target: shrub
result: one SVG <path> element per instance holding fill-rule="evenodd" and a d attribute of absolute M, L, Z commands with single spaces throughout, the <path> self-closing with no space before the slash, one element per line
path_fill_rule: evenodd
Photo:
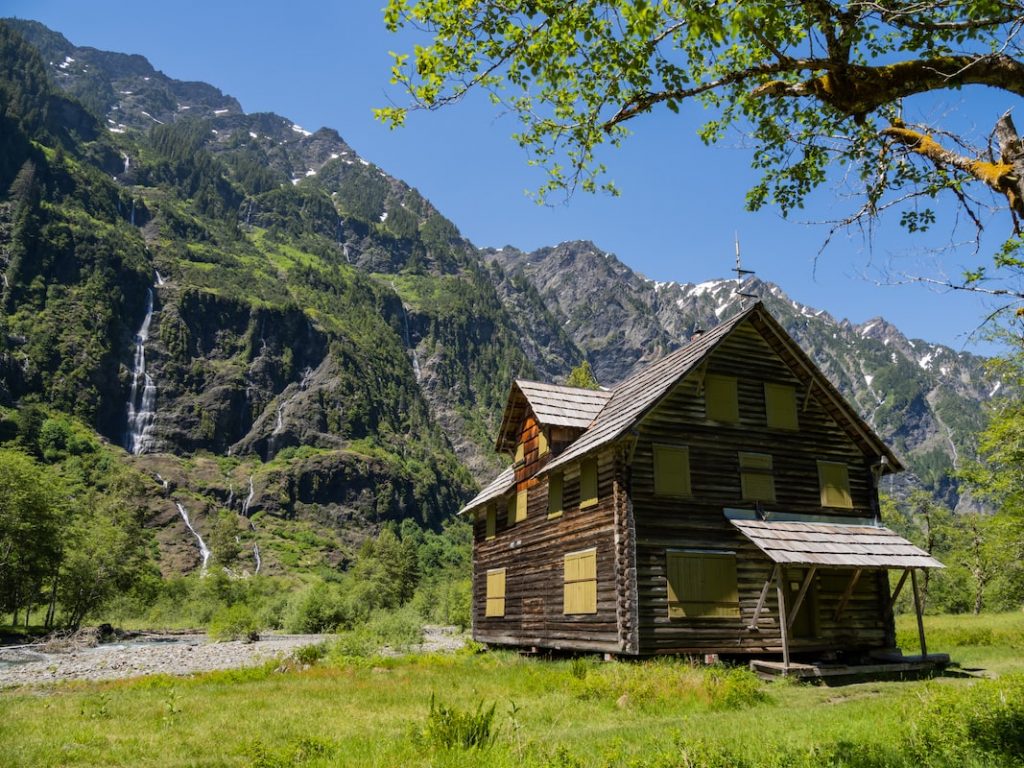
<path fill-rule="evenodd" d="M 243 603 L 239 603 L 228 607 L 218 610 L 211 619 L 208 629 L 209 636 L 216 640 L 238 640 L 255 641 L 259 639 L 260 626 L 255 614 L 249 606 Z"/>
<path fill-rule="evenodd" d="M 315 664 L 326 656 L 328 652 L 328 647 L 326 643 L 320 642 L 299 647 L 293 652 L 293 656 L 296 662 L 305 665 L 311 665 Z"/>
<path fill-rule="evenodd" d="M 432 747 L 447 749 L 486 749 L 492 744 L 496 736 L 496 729 L 492 728 L 495 711 L 495 703 L 485 709 L 481 701 L 475 712 L 464 711 L 438 703 L 432 694 L 427 720 L 422 733 L 423 740 Z"/>

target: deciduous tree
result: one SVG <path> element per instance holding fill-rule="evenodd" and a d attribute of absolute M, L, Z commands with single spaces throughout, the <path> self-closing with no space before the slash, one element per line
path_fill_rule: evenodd
<path fill-rule="evenodd" d="M 936 221 L 935 197 L 949 196 L 980 230 L 993 199 L 1005 212 L 994 267 L 971 270 L 957 286 L 1002 293 L 1019 302 L 1024 294 L 1009 284 L 985 284 L 986 278 L 1021 274 L 1019 218 L 1024 217 L 1024 151 L 1009 111 L 1024 93 L 1024 61 L 1019 36 L 1024 19 L 1024 4 L 1016 0 L 796 0 L 389 0 L 384 15 L 390 30 L 414 27 L 430 35 L 427 44 L 394 55 L 393 80 L 406 88 L 412 102 L 379 110 L 378 117 L 396 127 L 411 109 L 435 109 L 457 101 L 474 89 L 483 90 L 521 120 L 517 139 L 549 173 L 541 192 L 606 189 L 599 153 L 603 145 L 620 145 L 631 121 L 663 111 L 678 112 L 694 103 L 709 110 L 700 137 L 709 144 L 718 141 L 735 125 L 754 141 L 753 166 L 760 177 L 746 196 L 751 210 L 773 203 L 786 214 L 803 206 L 807 196 L 836 170 L 862 200 L 839 225 L 865 224 L 887 210 L 909 231 L 928 230 Z M 980 91 L 993 90 L 1002 96 L 996 112 L 978 105 L 968 121 L 992 127 L 990 136 L 959 135 L 955 123 L 913 122 L 910 108 L 922 94 L 957 91 L 969 111 Z"/>

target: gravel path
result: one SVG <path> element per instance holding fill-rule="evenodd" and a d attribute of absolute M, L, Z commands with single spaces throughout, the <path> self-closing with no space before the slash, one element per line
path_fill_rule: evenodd
<path fill-rule="evenodd" d="M 70 680 L 97 680 L 126 678 L 157 674 L 181 675 L 259 665 L 271 659 L 286 657 L 299 647 L 332 639 L 330 635 L 268 635 L 255 642 L 212 642 L 204 635 L 151 635 L 142 640 L 110 643 L 62 652 L 43 653 L 30 646 L 0 648 L 0 688 L 22 685 L 41 684 Z M 453 627 L 427 626 L 424 630 L 424 644 L 412 648 L 413 652 L 451 652 L 463 646 L 466 638 Z"/>

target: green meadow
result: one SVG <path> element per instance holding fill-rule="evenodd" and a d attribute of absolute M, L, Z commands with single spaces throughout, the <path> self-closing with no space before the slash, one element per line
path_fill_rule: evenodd
<path fill-rule="evenodd" d="M 930 648 L 951 654 L 957 664 L 947 675 L 928 680 L 873 682 L 834 687 L 759 681 L 742 668 L 694 666 L 684 660 L 606 663 L 594 658 L 548 660 L 471 648 L 452 655 L 414 655 L 397 658 L 345 655 L 346 643 L 262 667 L 181 678 L 161 676 L 105 683 L 76 683 L 0 691 L 0 763 L 7 766 L 467 766 L 644 768 L 697 767 L 782 768 L 1020 766 L 1024 761 L 1024 613 L 972 617 L 928 617 Z M 917 632 L 912 620 L 901 620 L 899 631 L 908 648 Z"/>

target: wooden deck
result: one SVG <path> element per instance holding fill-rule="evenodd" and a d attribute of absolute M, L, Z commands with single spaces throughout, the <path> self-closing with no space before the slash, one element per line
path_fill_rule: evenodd
<path fill-rule="evenodd" d="M 931 654 L 927 656 L 894 656 L 864 664 L 812 663 L 791 663 L 787 666 L 781 661 L 755 660 L 750 661 L 750 669 L 763 679 L 769 680 L 779 677 L 793 677 L 798 679 L 834 683 L 847 682 L 863 679 L 879 679 L 916 677 L 934 673 L 943 670 L 950 662 L 949 654 Z"/>

